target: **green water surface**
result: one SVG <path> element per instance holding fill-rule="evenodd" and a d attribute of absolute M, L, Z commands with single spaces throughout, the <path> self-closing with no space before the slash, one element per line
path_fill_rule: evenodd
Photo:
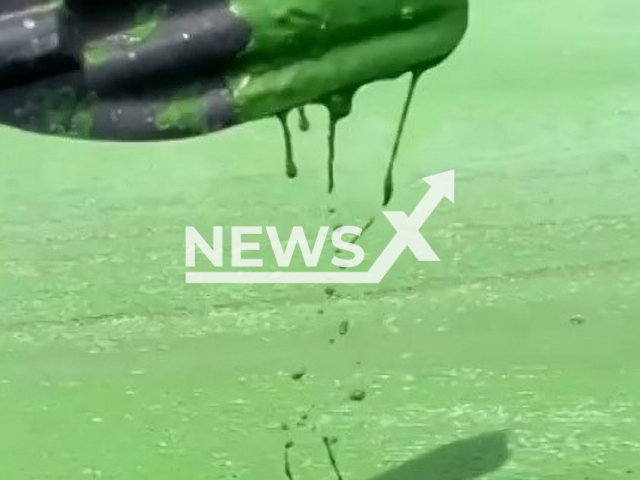
<path fill-rule="evenodd" d="M 447 450 L 457 471 L 428 453 L 459 440 L 497 438 L 492 432 L 506 432 L 511 456 L 504 466 L 483 478 L 498 480 L 636 479 L 640 474 L 640 246 L 640 73 L 639 6 L 635 0 L 497 0 L 473 3 L 469 34 L 457 54 L 419 83 L 396 168 L 396 192 L 389 209 L 410 212 L 428 190 L 421 177 L 456 169 L 456 204 L 442 203 L 421 231 L 443 261 L 420 264 L 407 250 L 380 285 L 190 286 L 184 284 L 184 230 L 187 225 L 209 233 L 213 225 L 275 225 L 284 233 L 293 226 L 362 225 L 376 217 L 360 243 L 367 253 L 366 269 L 395 233 L 380 211 L 380 187 L 410 78 L 364 87 L 337 133 L 336 192 L 326 195 L 326 110 L 318 106 L 308 109 L 312 131 L 293 135 L 299 178 L 290 181 L 282 172 L 283 145 L 276 118 L 204 138 L 168 144 L 114 145 L 39 137 L 5 128 L 0 131 L 0 476 L 9 480 L 284 479 L 284 443 L 294 441 L 289 458 L 295 480 L 335 478 L 321 437 L 338 438 L 332 449 L 345 480 L 364 480 L 419 457 L 422 470 L 400 470 L 390 480 L 463 480 L 477 478 L 460 443 Z M 198 257 L 198 268 L 207 269 L 206 258 Z"/>

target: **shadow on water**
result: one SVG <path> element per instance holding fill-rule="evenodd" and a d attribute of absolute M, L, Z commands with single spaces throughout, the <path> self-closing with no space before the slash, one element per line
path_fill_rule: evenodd
<path fill-rule="evenodd" d="M 371 480 L 470 480 L 479 478 L 504 466 L 510 456 L 508 446 L 508 436 L 506 431 L 495 431 L 459 441 L 443 446 L 411 460 L 394 469 L 372 478 Z"/>
<path fill-rule="evenodd" d="M 443 446 L 411 460 L 394 469 L 373 477 L 369 480 L 470 480 L 477 479 L 502 467 L 509 458 L 507 431 L 495 431 L 459 441 Z M 338 442 L 336 438 L 322 437 L 328 457 L 335 474 L 336 480 L 343 480 L 333 449 L 333 445 Z M 284 469 L 287 480 L 295 480 L 291 466 L 289 452 L 294 446 L 294 442 L 290 441 L 285 445 L 284 458 Z"/>

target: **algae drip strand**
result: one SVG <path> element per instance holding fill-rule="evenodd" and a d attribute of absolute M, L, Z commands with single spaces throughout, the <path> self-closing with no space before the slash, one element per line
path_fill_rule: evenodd
<path fill-rule="evenodd" d="M 414 96 L 417 84 L 423 72 L 424 71 L 413 71 L 409 87 L 398 126 L 392 152 L 389 162 L 386 177 L 384 183 L 384 195 L 383 206 L 387 206 L 392 198 L 394 189 L 393 175 L 395 163 L 398 155 L 408 115 Z"/>
<path fill-rule="evenodd" d="M 336 134 L 338 122 L 349 115 L 352 110 L 352 104 L 355 91 L 349 91 L 336 94 L 321 102 L 325 105 L 329 112 L 328 143 L 328 193 L 333 193 L 335 185 Z M 394 180 L 393 176 L 395 164 L 398 156 L 411 106 L 414 98 L 417 85 L 425 70 L 413 70 L 406 97 L 403 106 L 401 116 L 397 128 L 391 155 L 389 160 L 384 183 L 384 193 L 383 206 L 387 206 L 393 197 L 394 189 Z M 287 120 L 289 111 L 276 114 L 282 126 L 286 152 L 286 173 L 289 178 L 295 178 L 298 172 L 293 156 L 292 136 Z M 297 107 L 299 124 L 299 129 L 304 132 L 310 130 L 310 122 L 304 107 Z"/>
<path fill-rule="evenodd" d="M 293 446 L 293 442 L 289 441 L 285 446 L 284 457 L 284 470 L 287 480 L 294 480 L 293 474 L 292 473 L 289 452 L 290 450 Z"/>
<path fill-rule="evenodd" d="M 328 190 L 332 194 L 335 186 L 334 175 L 335 149 L 336 132 L 338 119 L 331 117 L 329 123 L 328 146 L 328 175 L 329 183 Z"/>
<path fill-rule="evenodd" d="M 297 167 L 294 160 L 293 151 L 291 130 L 290 130 L 287 119 L 289 111 L 276 114 L 281 124 L 283 132 L 285 146 L 286 164 L 286 173 L 288 178 L 293 178 L 297 177 L 298 172 Z"/>
<path fill-rule="evenodd" d="M 328 153 L 328 189 L 329 193 L 333 193 L 335 186 L 335 177 L 334 173 L 335 169 L 336 147 L 335 149 L 337 125 L 339 121 L 351 114 L 353 105 L 353 101 L 357 89 L 347 89 L 329 96 L 320 101 L 327 109 L 329 113 Z"/>
<path fill-rule="evenodd" d="M 332 448 L 332 440 L 327 437 L 323 437 L 323 442 L 325 446 L 330 463 L 337 479 L 338 480 L 343 480 L 343 477 L 338 466 L 336 458 Z"/>

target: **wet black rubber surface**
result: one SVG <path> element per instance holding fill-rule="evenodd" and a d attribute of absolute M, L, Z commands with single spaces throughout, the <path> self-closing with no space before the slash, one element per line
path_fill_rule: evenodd
<path fill-rule="evenodd" d="M 235 106 L 223 76 L 228 65 L 248 44 L 251 33 L 247 24 L 230 13 L 227 0 L 191 1 L 173 0 L 167 3 L 130 1 L 104 2 L 69 1 L 62 9 L 47 2 L 4 2 L 0 10 L 0 121 L 12 126 L 43 133 L 74 133 L 73 119 L 50 112 L 62 92 L 69 109 L 90 105 L 92 117 L 90 131 L 77 136 L 111 140 L 152 140 L 178 138 L 228 127 L 236 122 Z M 199 103 L 202 117 L 200 125 L 162 124 L 157 118 L 159 110 L 170 107 L 177 97 Z M 45 95 L 55 98 L 44 102 L 37 100 Z"/>

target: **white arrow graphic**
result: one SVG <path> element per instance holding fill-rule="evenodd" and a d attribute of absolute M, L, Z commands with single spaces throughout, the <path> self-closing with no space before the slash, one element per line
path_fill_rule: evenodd
<path fill-rule="evenodd" d="M 371 284 L 380 283 L 393 265 L 406 248 L 409 248 L 419 261 L 425 262 L 430 261 L 436 262 L 440 260 L 419 231 L 429 217 L 444 198 L 455 202 L 455 170 L 442 173 L 422 179 L 431 187 L 409 217 L 405 212 L 383 212 L 387 218 L 397 231 L 394 237 L 368 272 L 188 272 L 185 277 L 188 284 L 216 284 L 240 283 L 253 284 L 295 283 L 306 284 L 343 284 L 347 283 L 360 284 Z"/>

